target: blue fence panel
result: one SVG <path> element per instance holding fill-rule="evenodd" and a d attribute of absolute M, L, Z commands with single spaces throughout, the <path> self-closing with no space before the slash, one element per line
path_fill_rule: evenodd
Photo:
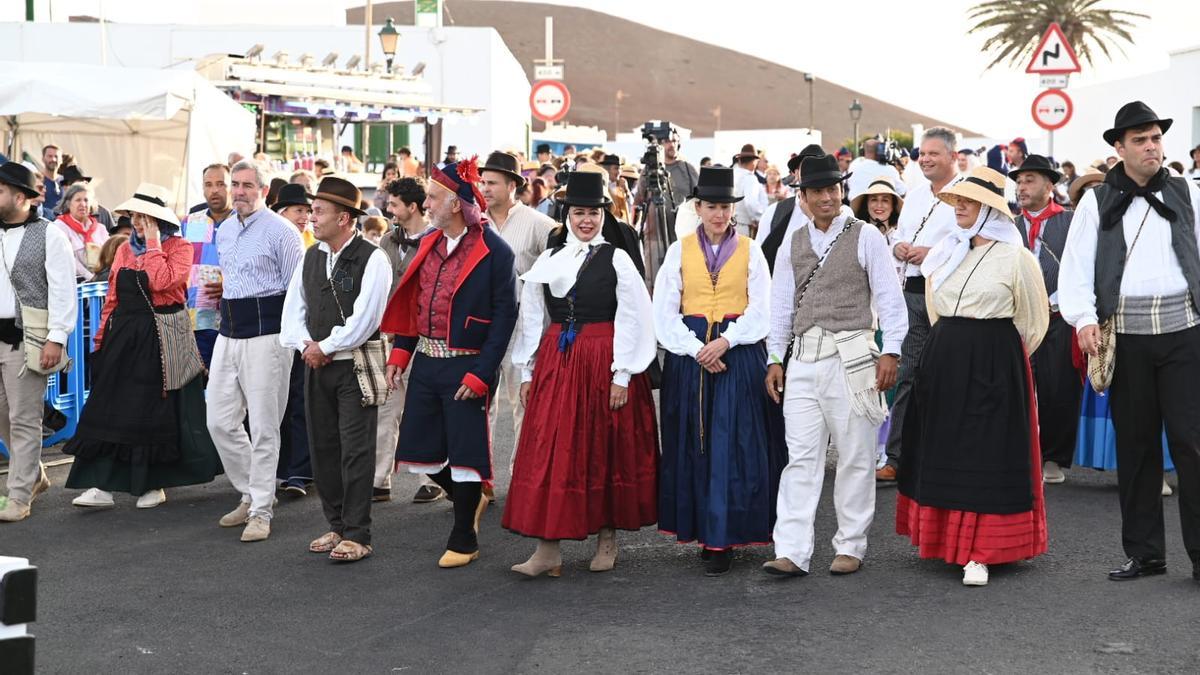
<path fill-rule="evenodd" d="M 82 284 L 77 287 L 77 317 L 76 328 L 68 337 L 67 352 L 73 362 L 69 372 L 54 374 L 48 378 L 46 401 L 66 416 L 68 422 L 64 428 L 44 440 L 43 446 L 47 447 L 65 441 L 74 435 L 82 409 L 90 391 L 89 357 L 96 328 L 100 325 L 100 319 L 108 283 L 96 283 Z M 0 454 L 8 456 L 7 448 L 0 438 Z"/>

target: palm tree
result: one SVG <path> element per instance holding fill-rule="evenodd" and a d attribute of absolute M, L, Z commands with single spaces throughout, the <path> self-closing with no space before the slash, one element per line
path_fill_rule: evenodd
<path fill-rule="evenodd" d="M 1078 57 L 1089 65 L 1093 65 L 1094 58 L 1101 53 L 1107 59 L 1111 58 L 1110 47 L 1114 46 L 1123 53 L 1117 41 L 1132 43 L 1131 29 L 1135 27 L 1135 19 L 1149 19 L 1148 15 L 1128 11 L 1099 8 L 1102 0 L 990 0 L 977 4 L 968 11 L 968 18 L 975 24 L 968 32 L 990 33 L 983 45 L 983 52 L 999 51 L 987 69 L 1006 62 L 1017 66 L 1030 60 L 1039 41 L 1051 22 L 1057 22 Z"/>

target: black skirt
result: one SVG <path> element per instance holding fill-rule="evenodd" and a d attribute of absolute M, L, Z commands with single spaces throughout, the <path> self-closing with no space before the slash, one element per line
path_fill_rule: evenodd
<path fill-rule="evenodd" d="M 175 307 L 151 309 L 138 287 L 139 276 L 142 288 L 149 288 L 145 272 L 122 268 L 117 276 L 117 306 L 109 318 L 102 349 L 91 355 L 92 387 L 73 437 L 62 451 L 76 457 L 65 487 L 75 489 L 94 488 L 140 495 L 153 489 L 210 482 L 223 469 L 206 427 L 203 382 L 200 376 L 178 391 L 163 392 L 162 359 L 153 311 L 186 311 Z"/>
<path fill-rule="evenodd" d="M 935 323 L 926 342 L 914 386 L 914 396 L 905 416 L 898 483 L 900 492 L 920 505 L 978 513 L 1009 514 L 1030 511 L 1034 500 L 1031 482 L 1030 384 L 1027 359 L 1021 339 L 1011 319 L 972 319 L 948 316 Z"/>

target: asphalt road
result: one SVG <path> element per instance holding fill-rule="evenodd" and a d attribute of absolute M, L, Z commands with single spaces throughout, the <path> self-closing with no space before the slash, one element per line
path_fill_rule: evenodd
<path fill-rule="evenodd" d="M 895 489 L 881 488 L 866 564 L 860 573 L 842 578 L 826 574 L 835 519 L 830 502 L 831 472 L 819 512 L 814 574 L 802 579 L 778 580 L 757 569 L 771 552 L 761 548 L 739 553 L 732 573 L 722 578 L 704 578 L 695 547 L 683 546 L 653 531 L 621 535 L 617 570 L 602 575 L 587 572 L 594 542 L 564 544 L 564 577 L 526 580 L 508 569 L 531 554 L 534 543 L 499 529 L 500 507 L 485 515 L 480 561 L 460 570 L 440 570 L 436 565 L 452 520 L 449 504 L 415 505 L 408 502 L 417 482 L 408 475 L 398 480 L 397 499 L 374 509 L 375 557 L 344 567 L 305 550 L 309 540 L 325 531 L 316 494 L 278 506 L 272 537 L 264 543 L 242 544 L 237 529 L 219 529 L 216 520 L 238 500 L 223 476 L 210 485 L 170 491 L 164 506 L 139 512 L 125 495 L 112 510 L 80 510 L 61 487 L 67 468 L 50 470 L 56 487 L 39 500 L 27 522 L 0 526 L 0 554 L 28 557 L 40 568 L 39 621 L 31 627 L 37 638 L 39 673 L 465 673 L 549 672 L 612 673 L 713 672 L 1132 673 L 1196 672 L 1200 617 L 1200 586 L 1193 582 L 1181 542 L 1175 498 L 1167 499 L 1168 575 L 1126 583 L 1110 583 L 1103 573 L 1122 561 L 1115 475 L 1087 470 L 1070 470 L 1067 483 L 1048 490 L 1050 552 L 1034 561 L 994 568 L 987 588 L 963 588 L 960 569 L 935 561 L 920 561 L 905 539 L 893 533 Z M 507 466 L 512 432 L 497 434 L 497 466 Z"/>

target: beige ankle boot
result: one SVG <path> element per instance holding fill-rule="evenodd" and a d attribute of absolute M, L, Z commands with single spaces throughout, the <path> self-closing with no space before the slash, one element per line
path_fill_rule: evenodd
<path fill-rule="evenodd" d="M 536 577 L 542 574 L 555 578 L 561 576 L 561 568 L 562 562 L 560 545 L 558 541 L 540 540 L 534 554 L 524 563 L 512 566 L 511 570 L 530 577 Z"/>
<path fill-rule="evenodd" d="M 601 528 L 598 533 L 596 553 L 590 564 L 590 571 L 595 572 L 611 571 L 615 565 L 618 550 L 615 535 L 615 528 Z"/>

